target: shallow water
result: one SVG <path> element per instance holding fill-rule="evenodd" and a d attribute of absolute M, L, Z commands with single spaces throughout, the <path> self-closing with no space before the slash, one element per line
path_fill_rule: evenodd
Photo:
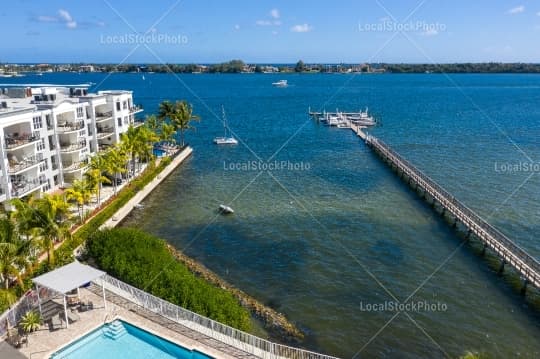
<path fill-rule="evenodd" d="M 460 246 L 460 237 L 388 169 L 351 131 L 325 127 L 307 118 L 307 109 L 356 110 L 367 106 L 383 124 L 372 131 L 464 202 L 538 258 L 539 179 L 535 171 L 503 172 L 506 165 L 537 159 L 540 148 L 540 75 L 379 75 L 289 75 L 289 88 L 274 88 L 269 84 L 281 78 L 277 75 L 158 75 L 116 74 L 107 78 L 101 88 L 134 89 L 135 103 L 142 103 L 149 113 L 164 99 L 188 98 L 203 119 L 187 137 L 194 150 L 193 156 L 166 180 L 124 224 L 140 227 L 170 242 L 246 292 L 284 313 L 307 333 L 305 347 L 340 356 L 403 358 L 459 356 L 466 350 L 481 350 L 497 357 L 540 357 L 540 320 L 534 297 L 522 298 L 512 286 L 512 277 L 498 277 L 491 260 L 481 259 L 474 245 Z M 219 118 L 224 104 L 230 126 L 242 143 L 235 147 L 216 147 L 211 138 L 223 134 Z M 428 310 L 409 307 L 405 313 L 372 308 L 394 300 L 403 301 L 412 295 L 410 302 L 436 305 Z M 73 75 L 51 75 L 51 82 L 100 82 L 105 74 Z M 258 157 L 263 165 L 270 158 L 303 168 L 257 171 Z M 218 216 L 216 209 L 220 203 L 229 203 L 237 212 L 232 216 Z"/>

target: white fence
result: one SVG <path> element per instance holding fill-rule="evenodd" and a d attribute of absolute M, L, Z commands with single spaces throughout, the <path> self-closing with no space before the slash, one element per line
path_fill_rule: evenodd
<path fill-rule="evenodd" d="M 27 292 L 24 296 L 9 309 L 0 315 L 0 338 L 4 337 L 7 333 L 8 327 L 11 328 L 15 327 L 23 315 L 30 310 L 38 308 L 38 298 L 36 290 L 32 290 Z M 39 296 L 42 302 L 50 299 L 56 294 L 46 288 L 40 288 Z"/>
<path fill-rule="evenodd" d="M 152 295 L 110 276 L 106 275 L 102 279 L 106 289 L 121 297 L 126 299 L 143 308 L 207 336 L 214 339 L 258 357 L 266 359 L 286 358 L 301 359 L 337 359 L 333 357 L 272 342 L 255 336 L 233 328 L 197 314 Z M 101 285 L 102 281 L 100 280 L 95 283 Z"/>

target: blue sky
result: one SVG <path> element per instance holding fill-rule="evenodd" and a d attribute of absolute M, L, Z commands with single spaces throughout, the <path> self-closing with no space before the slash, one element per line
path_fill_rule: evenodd
<path fill-rule="evenodd" d="M 269 1 L 157 0 L 141 2 L 142 6 L 126 0 L 69 1 L 65 0 L 7 0 L 0 6 L 0 30 L 3 36 L 0 48 L 0 62 L 106 62 L 110 63 L 175 62 L 218 62 L 239 58 L 249 62 L 272 63 L 294 62 L 301 58 L 306 62 L 346 62 L 350 63 L 373 62 L 464 62 L 469 61 L 540 62 L 540 0 L 495 0 L 489 1 L 401 0 Z M 135 37 L 136 33 L 147 35 Z"/>

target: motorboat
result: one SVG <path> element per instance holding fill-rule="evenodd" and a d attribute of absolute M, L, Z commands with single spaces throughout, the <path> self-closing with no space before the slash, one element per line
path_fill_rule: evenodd
<path fill-rule="evenodd" d="M 288 85 L 288 81 L 286 80 L 280 80 L 276 82 L 274 82 L 271 84 L 275 87 L 287 87 Z"/>

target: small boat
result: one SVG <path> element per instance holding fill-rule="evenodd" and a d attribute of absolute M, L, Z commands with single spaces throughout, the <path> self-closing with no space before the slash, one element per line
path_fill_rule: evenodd
<path fill-rule="evenodd" d="M 229 206 L 222 204 L 219 207 L 219 211 L 223 214 L 233 214 L 234 212 L 234 210 Z"/>
<path fill-rule="evenodd" d="M 288 84 L 287 80 L 280 80 L 276 82 L 274 82 L 271 84 L 275 87 L 287 87 L 288 85 Z"/>
<path fill-rule="evenodd" d="M 218 137 L 214 138 L 213 142 L 218 145 L 234 145 L 238 144 L 238 142 L 235 138 L 231 136 L 227 136 L 227 127 L 225 113 L 223 105 L 222 107 L 222 113 L 224 129 L 224 136 L 222 137 Z"/>

